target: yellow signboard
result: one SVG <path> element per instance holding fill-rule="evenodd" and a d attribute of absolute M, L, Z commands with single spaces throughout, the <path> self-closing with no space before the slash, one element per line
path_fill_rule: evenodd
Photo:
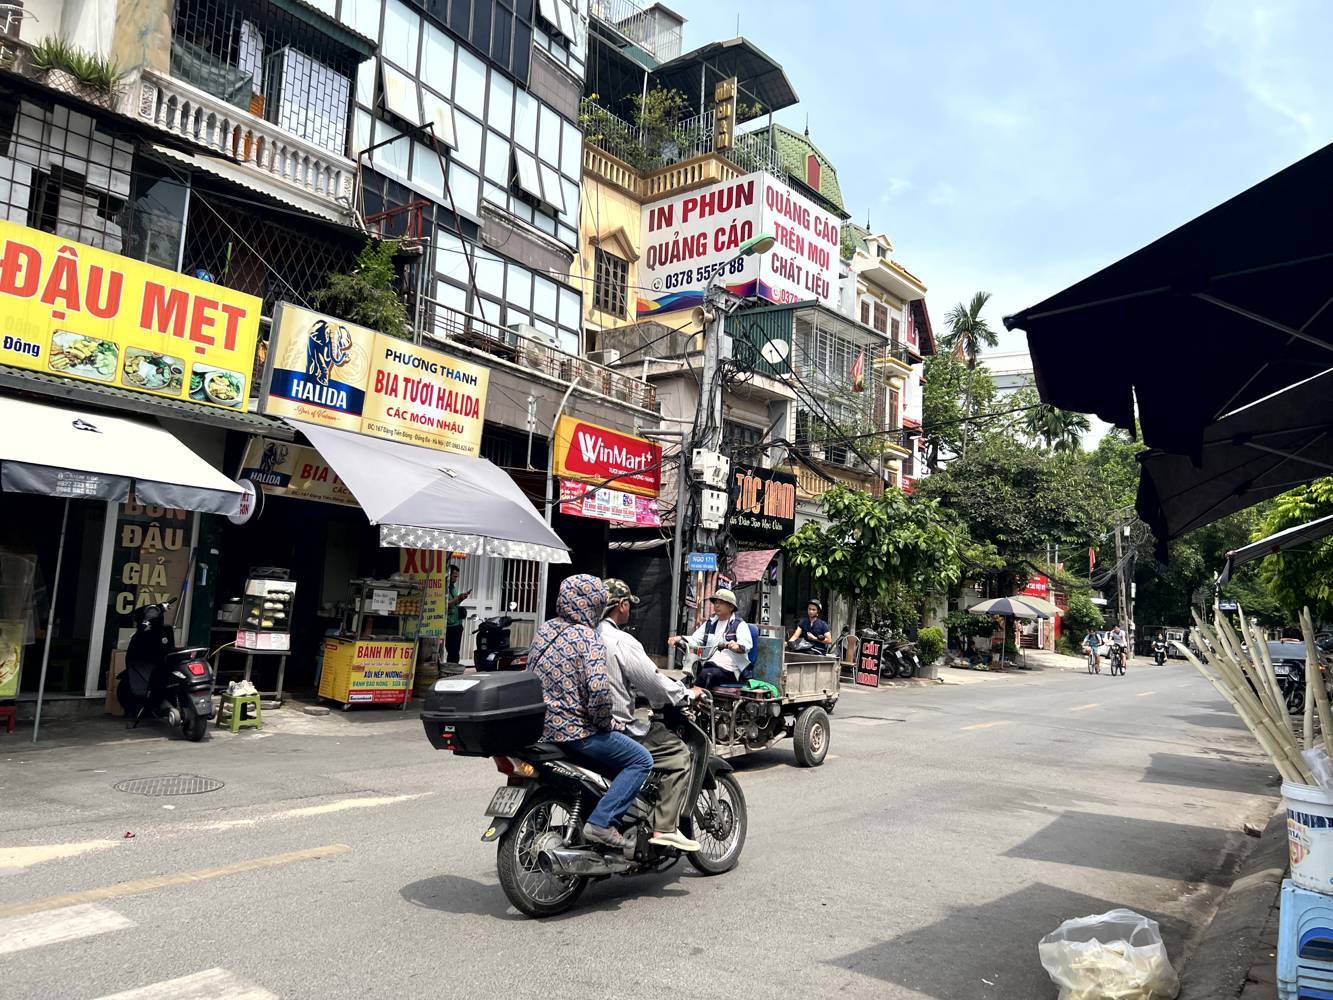
<path fill-rule="evenodd" d="M 275 315 L 262 408 L 264 412 L 466 456 L 478 454 L 490 371 L 405 341 L 282 302 Z"/>
<path fill-rule="evenodd" d="M 292 496 L 350 506 L 357 506 L 357 501 L 340 478 L 316 450 L 310 447 L 253 436 L 249 443 L 238 479 L 248 478 L 261 486 L 266 494 Z"/>
<path fill-rule="evenodd" d="M 256 297 L 0 219 L 0 364 L 233 410 L 245 409 L 258 334 L 261 301 Z"/>

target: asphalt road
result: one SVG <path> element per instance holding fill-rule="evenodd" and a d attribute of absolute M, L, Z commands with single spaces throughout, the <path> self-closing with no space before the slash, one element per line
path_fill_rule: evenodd
<path fill-rule="evenodd" d="M 1064 919 L 1127 905 L 1162 921 L 1173 956 L 1188 952 L 1248 845 L 1241 825 L 1272 813 L 1277 777 L 1224 706 L 1189 667 L 1135 664 L 1124 679 L 1057 670 L 985 678 L 980 684 L 846 691 L 833 718 L 831 756 L 818 770 L 797 769 L 787 744 L 740 765 L 751 823 L 741 866 L 727 876 L 704 879 L 683 865 L 660 875 L 598 883 L 565 917 L 532 922 L 509 908 L 496 881 L 493 847 L 481 844 L 482 811 L 500 780 L 489 761 L 457 759 L 430 749 L 415 718 L 370 711 L 313 718 L 284 710 L 263 733 L 220 734 L 200 746 L 141 731 L 128 736 L 112 722 L 52 729 L 53 743 L 33 751 L 21 734 L 0 738 L 0 995 L 9 998 L 192 998 L 464 997 L 497 994 L 507 998 L 819 996 L 1031 1000 L 1056 996 L 1037 958 L 1036 941 Z M 114 790 L 120 780 L 182 773 L 218 779 L 225 787 L 204 794 L 152 798 Z"/>

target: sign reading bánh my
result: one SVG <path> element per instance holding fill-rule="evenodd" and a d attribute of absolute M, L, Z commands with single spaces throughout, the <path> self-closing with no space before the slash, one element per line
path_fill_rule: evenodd
<path fill-rule="evenodd" d="M 781 304 L 815 300 L 836 309 L 838 292 L 837 268 L 840 257 L 840 218 L 761 171 L 645 205 L 641 217 L 644 248 L 639 267 L 641 290 L 637 307 L 638 317 L 701 306 L 705 290 L 715 279 L 732 293 L 744 297 L 757 297 Z M 738 257 L 741 244 L 763 233 L 773 236 L 776 244 L 764 255 Z"/>
<path fill-rule="evenodd" d="M 245 408 L 258 335 L 261 301 L 253 296 L 0 219 L 0 364 L 238 411 Z"/>
<path fill-rule="evenodd" d="M 423 347 L 286 303 L 280 303 L 274 317 L 265 390 L 261 403 L 263 412 L 466 456 L 475 456 L 479 451 L 490 371 Z"/>
<path fill-rule="evenodd" d="M 647 439 L 623 433 L 568 416 L 562 416 L 557 425 L 555 436 L 555 472 L 560 477 L 607 486 L 615 490 L 653 497 L 660 494 L 662 454 L 661 446 Z"/>

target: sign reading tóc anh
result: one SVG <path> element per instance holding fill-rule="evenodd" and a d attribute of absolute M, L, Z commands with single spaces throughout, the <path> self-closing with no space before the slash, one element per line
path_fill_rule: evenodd
<path fill-rule="evenodd" d="M 660 493 L 662 454 L 661 446 L 655 442 L 563 415 L 557 425 L 555 436 L 555 473 L 564 478 L 606 485 L 616 490 L 654 497 Z"/>
<path fill-rule="evenodd" d="M 282 302 L 275 315 L 262 408 L 264 412 L 466 456 L 475 456 L 479 451 L 489 376 L 488 370 L 403 340 Z"/>
<path fill-rule="evenodd" d="M 757 467 L 738 465 L 732 469 L 732 508 L 731 529 L 736 538 L 757 541 L 781 541 L 795 532 L 796 477 L 790 473 Z"/>
<path fill-rule="evenodd" d="M 262 302 L 253 296 L 0 219 L 0 364 L 206 405 L 242 410 L 248 398 Z"/>

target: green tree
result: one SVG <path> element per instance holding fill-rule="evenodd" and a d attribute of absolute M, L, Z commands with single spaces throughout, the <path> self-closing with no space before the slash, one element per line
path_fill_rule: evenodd
<path fill-rule="evenodd" d="M 1039 404 L 1025 414 L 1023 423 L 1024 429 L 1035 440 L 1041 441 L 1048 448 L 1055 451 L 1075 451 L 1080 450 L 1083 436 L 1091 431 L 1091 424 L 1086 415 L 1045 404 Z"/>
<path fill-rule="evenodd" d="M 399 247 L 399 241 L 370 238 L 358 254 L 353 268 L 349 272 L 329 274 L 324 287 L 314 292 L 311 297 L 315 306 L 339 319 L 369 328 L 393 337 L 411 338 L 411 325 L 407 310 L 397 288 L 398 277 L 394 259 Z"/>
<path fill-rule="evenodd" d="M 948 590 L 961 578 L 960 537 L 947 526 L 937 506 L 933 502 L 909 500 L 901 491 L 889 489 L 877 497 L 839 485 L 826 492 L 820 501 L 829 522 L 825 527 L 810 521 L 784 542 L 793 565 L 810 571 L 814 577 L 853 602 L 851 628 L 855 629 L 859 604 L 889 599 L 900 587 L 917 595 Z"/>
<path fill-rule="evenodd" d="M 1308 606 L 1316 622 L 1333 621 L 1333 538 L 1324 538 L 1296 549 L 1267 557 L 1260 563 L 1259 576 L 1265 589 L 1293 621 L 1302 608 Z M 1333 516 L 1333 477 L 1321 479 L 1277 497 L 1256 525 L 1252 541 L 1322 517 Z"/>
<path fill-rule="evenodd" d="M 978 291 L 966 305 L 959 302 L 945 316 L 949 329 L 941 339 L 942 346 L 953 353 L 955 357 L 966 361 L 969 369 L 975 369 L 979 355 L 983 347 L 994 348 L 998 342 L 998 335 L 981 315 L 991 296 L 990 292 Z"/>
<path fill-rule="evenodd" d="M 926 462 L 932 473 L 938 471 L 944 461 L 962 453 L 965 432 L 971 440 L 987 432 L 993 425 L 977 418 L 996 409 L 994 384 L 985 368 L 973 370 L 952 355 L 945 353 L 926 358 L 923 372 L 922 432 L 927 444 Z"/>
<path fill-rule="evenodd" d="M 1100 609 L 1093 603 L 1089 594 L 1083 591 L 1077 591 L 1069 594 L 1067 610 L 1063 616 L 1062 634 L 1070 637 L 1072 642 L 1076 644 L 1092 629 L 1101 629 L 1104 624 L 1104 617 Z"/>

